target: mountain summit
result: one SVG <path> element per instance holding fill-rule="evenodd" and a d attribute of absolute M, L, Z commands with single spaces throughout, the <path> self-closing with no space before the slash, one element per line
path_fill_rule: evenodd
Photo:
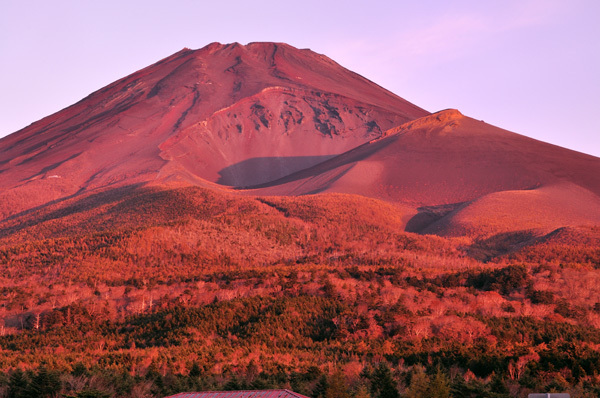
<path fill-rule="evenodd" d="M 213 43 L 199 50 L 184 49 L 150 66 L 100 89 L 79 102 L 0 140 L 1 201 L 15 203 L 27 197 L 26 206 L 96 188 L 149 181 L 183 180 L 197 184 L 210 183 L 232 186 L 264 183 L 318 163 L 380 136 L 386 130 L 399 124 L 427 115 L 427 112 L 317 53 L 278 43 L 223 44 Z M 35 198 L 37 191 L 43 191 L 43 196 Z"/>

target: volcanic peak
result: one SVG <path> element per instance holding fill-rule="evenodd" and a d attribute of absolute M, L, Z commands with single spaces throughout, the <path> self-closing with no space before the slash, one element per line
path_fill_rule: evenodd
<path fill-rule="evenodd" d="M 257 53 L 259 52 L 272 51 L 278 49 L 287 49 L 295 51 L 313 52 L 309 49 L 298 49 L 286 43 L 280 42 L 249 42 L 248 44 L 244 45 L 238 42 L 228 43 L 213 42 L 203 47 L 192 51 L 200 53 L 204 52 L 213 53 L 226 50 L 243 50 Z M 190 49 L 184 46 L 184 50 L 190 50 Z"/>
<path fill-rule="evenodd" d="M 193 183 L 216 183 L 228 186 L 248 186 L 275 180 L 352 149 L 380 136 L 384 131 L 429 113 L 323 56 L 308 50 L 299 50 L 287 44 L 255 42 L 248 45 L 212 43 L 198 50 L 184 49 L 94 92 L 77 103 L 0 140 L 0 203 L 0 216 L 73 194 L 115 185 L 161 180 L 181 176 Z"/>
<path fill-rule="evenodd" d="M 195 51 L 186 48 L 97 91 L 72 106 L 0 140 L 0 218 L 72 196 L 137 184 L 192 184 L 217 189 L 253 187 L 245 195 L 301 195 L 328 192 L 354 194 L 380 199 L 408 208 L 407 229 L 428 232 L 447 235 L 502 232 L 515 226 L 522 229 L 599 224 L 600 185 L 597 179 L 599 159 L 536 141 L 462 115 L 457 109 L 447 109 L 431 114 L 318 53 L 281 43 L 220 44 L 215 42 Z"/>

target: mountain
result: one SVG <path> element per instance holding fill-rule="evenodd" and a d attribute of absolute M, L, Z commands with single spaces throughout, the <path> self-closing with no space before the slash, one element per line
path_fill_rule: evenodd
<path fill-rule="evenodd" d="M 99 188 L 142 182 L 182 181 L 209 186 L 213 183 L 227 186 L 250 185 L 269 181 L 310 166 L 378 137 L 389 128 L 429 113 L 319 54 L 278 43 L 223 44 L 213 43 L 199 50 L 185 49 L 95 92 L 79 102 L 0 140 L 0 200 L 4 205 L 0 214 L 5 215 L 56 199 Z"/>
<path fill-rule="evenodd" d="M 600 159 L 521 136 L 465 116 L 451 109 L 431 114 L 335 63 L 325 56 L 279 43 L 222 44 L 214 43 L 199 50 L 183 50 L 95 92 L 79 102 L 0 140 L 0 214 L 3 218 L 56 201 L 135 184 L 181 184 L 228 190 L 231 186 L 246 195 L 291 196 L 330 192 L 355 194 L 394 203 L 403 210 L 407 231 L 451 236 L 472 236 L 487 237 L 506 232 L 533 231 L 538 236 L 547 234 L 557 228 L 600 225 Z"/>
<path fill-rule="evenodd" d="M 535 140 L 503 130 L 463 115 L 458 110 L 445 110 L 404 124 L 389 130 L 381 137 L 336 157 L 273 182 L 256 186 L 253 195 L 300 195 L 325 192 L 340 192 L 358 194 L 413 206 L 415 210 L 414 216 L 407 224 L 408 230 L 445 235 L 489 234 L 520 230 L 538 229 L 542 234 L 563 226 L 600 225 L 600 159 Z"/>
<path fill-rule="evenodd" d="M 310 396 L 501 396 L 525 397 L 536 391 L 568 391 L 577 396 L 599 396 L 600 378 L 600 159 L 505 131 L 450 109 L 431 114 L 314 52 L 276 43 L 213 44 L 196 51 L 185 49 L 100 90 L 74 105 L 0 140 L 0 396 L 44 396 L 163 397 L 184 391 L 290 388 Z"/>

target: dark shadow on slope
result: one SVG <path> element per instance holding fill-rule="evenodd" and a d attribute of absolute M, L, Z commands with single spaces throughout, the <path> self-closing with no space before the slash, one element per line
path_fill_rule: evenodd
<path fill-rule="evenodd" d="M 500 233 L 485 239 L 476 241 L 467 248 L 466 252 L 468 256 L 482 262 L 487 262 L 499 257 L 515 252 L 538 241 L 539 237 L 531 230 L 522 230 L 518 231 Z"/>
<path fill-rule="evenodd" d="M 405 230 L 408 232 L 420 233 L 428 227 L 462 206 L 466 202 L 462 202 L 458 203 L 448 204 L 433 206 L 418 207 L 418 213 L 407 222 Z"/>
<path fill-rule="evenodd" d="M 397 140 L 400 135 L 394 135 L 366 143 L 344 153 L 310 167 L 298 171 L 285 176 L 281 178 L 266 182 L 247 186 L 237 186 L 241 189 L 254 189 L 270 187 L 317 176 L 324 173 L 365 159 Z"/>
<path fill-rule="evenodd" d="M 337 155 L 319 155 L 315 156 L 301 156 L 279 157 L 258 157 L 245 160 L 227 167 L 219 171 L 220 179 L 216 182 L 222 185 L 238 187 L 243 186 L 252 186 L 266 183 L 273 180 L 279 179 L 299 171 L 313 166 L 335 157 Z"/>
<path fill-rule="evenodd" d="M 194 186 L 174 188 L 147 186 L 142 182 L 125 186 L 105 189 L 91 194 L 85 193 L 41 206 L 30 212 L 24 213 L 12 223 L 4 221 L 0 226 L 0 239 L 30 228 L 38 228 L 32 236 L 44 238 L 74 234 L 96 233 L 113 230 L 144 228 L 153 225 L 163 225 L 189 218 L 202 219 L 218 214 L 226 210 L 226 203 L 216 191 Z"/>
<path fill-rule="evenodd" d="M 21 231 L 32 226 L 78 213 L 90 210 L 108 204 L 117 202 L 127 196 L 139 190 L 143 187 L 144 183 L 139 183 L 121 187 L 103 190 L 103 191 L 86 196 L 80 192 L 43 204 L 8 217 L 1 221 L 0 226 L 0 238 L 2 238 Z M 69 201 L 78 197 L 81 196 L 81 199 L 69 204 Z M 55 208 L 65 202 L 66 206 Z"/>

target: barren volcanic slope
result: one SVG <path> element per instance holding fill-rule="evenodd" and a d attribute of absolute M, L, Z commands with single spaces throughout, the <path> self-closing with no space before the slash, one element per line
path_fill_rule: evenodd
<path fill-rule="evenodd" d="M 414 206 L 420 212 L 407 223 L 408 230 L 449 235 L 473 234 L 478 235 L 535 229 L 544 234 L 563 226 L 600 225 L 600 159 L 521 136 L 464 116 L 456 110 L 446 110 L 419 119 L 390 130 L 382 137 L 323 163 L 268 184 L 261 185 L 251 193 L 265 195 L 299 195 L 322 192 L 339 192 L 359 194 Z"/>
<path fill-rule="evenodd" d="M 299 50 L 286 44 L 260 43 L 223 45 L 214 43 L 196 51 L 185 49 L 96 92 L 74 105 L 39 121 L 20 131 L 0 140 L 0 200 L 4 205 L 1 215 L 94 188 L 144 181 L 181 179 L 194 183 L 212 182 L 224 185 L 250 185 L 269 181 L 315 164 L 379 136 L 390 128 L 428 113 L 358 75 L 345 69 L 328 58 L 308 50 Z"/>
<path fill-rule="evenodd" d="M 446 110 L 432 115 L 319 54 L 277 43 L 222 44 L 214 43 L 196 51 L 186 49 L 95 92 L 83 100 L 0 141 L 0 218 L 71 196 L 140 183 L 165 184 L 173 181 L 219 189 L 256 187 L 245 191 L 251 195 L 302 195 L 325 192 L 352 193 L 396 203 L 404 210 L 407 230 L 444 235 L 473 235 L 487 237 L 504 232 L 533 231 L 537 235 L 546 234 L 557 228 L 600 225 L 600 159 L 524 137 L 467 117 L 455 110 Z"/>

